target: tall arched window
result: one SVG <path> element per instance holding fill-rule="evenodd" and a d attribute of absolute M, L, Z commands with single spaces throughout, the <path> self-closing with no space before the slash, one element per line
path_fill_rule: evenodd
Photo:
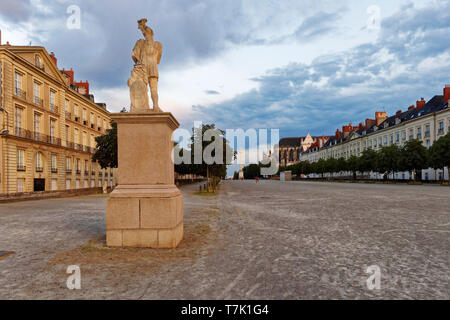
<path fill-rule="evenodd" d="M 294 151 L 291 149 L 289 153 L 289 160 L 290 162 L 294 161 Z"/>

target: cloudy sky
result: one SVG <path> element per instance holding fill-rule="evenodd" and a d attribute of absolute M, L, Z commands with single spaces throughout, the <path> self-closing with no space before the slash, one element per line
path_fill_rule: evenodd
<path fill-rule="evenodd" d="M 345 0 L 339 1 L 317 0 L 312 1 L 290 0 L 196 0 L 116 1 L 88 0 L 82 1 L 0 0 L 0 28 L 2 32 L 2 41 L 20 45 L 41 45 L 56 53 L 60 69 L 74 67 L 76 80 L 89 80 L 97 101 L 106 102 L 110 111 L 117 111 L 130 104 L 126 82 L 132 67 L 130 52 L 137 39 L 141 37 L 136 21 L 145 16 L 155 32 L 155 39 L 163 44 L 163 55 L 160 67 L 160 105 L 164 110 L 173 112 L 185 128 L 191 128 L 194 120 L 213 121 L 221 128 L 279 128 L 281 136 L 333 134 L 337 128 L 350 121 L 357 123 L 374 115 L 375 110 L 384 110 L 390 113 L 406 108 L 422 96 L 428 99 L 441 92 L 444 85 L 450 82 L 450 4 L 449 0 L 415 1 L 394 0 L 388 1 Z M 67 9 L 75 4 L 81 11 L 80 29 L 69 29 L 66 23 L 72 13 Z"/>

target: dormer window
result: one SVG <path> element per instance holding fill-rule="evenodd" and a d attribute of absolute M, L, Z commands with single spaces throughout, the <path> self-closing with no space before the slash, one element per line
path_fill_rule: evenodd
<path fill-rule="evenodd" d="M 388 123 L 387 122 L 384 124 L 384 128 L 387 128 L 388 127 Z"/>
<path fill-rule="evenodd" d="M 400 118 L 396 118 L 395 120 L 395 124 L 400 124 L 401 120 Z"/>

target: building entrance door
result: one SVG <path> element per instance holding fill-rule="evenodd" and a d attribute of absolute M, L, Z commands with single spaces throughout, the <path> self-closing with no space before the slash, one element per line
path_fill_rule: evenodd
<path fill-rule="evenodd" d="M 34 189 L 35 193 L 37 191 L 45 191 L 45 179 L 39 179 L 35 178 L 34 181 Z"/>

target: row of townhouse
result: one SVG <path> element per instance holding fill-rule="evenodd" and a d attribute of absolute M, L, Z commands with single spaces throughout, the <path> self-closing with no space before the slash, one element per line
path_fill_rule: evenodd
<path fill-rule="evenodd" d="M 73 70 L 58 69 L 56 56 L 48 53 L 43 47 L 33 46 L 14 46 L 8 44 L 0 46 L 0 194 L 5 194 L 40 191 L 61 190 L 102 187 L 105 183 L 111 186 L 115 185 L 114 169 L 101 169 L 97 163 L 91 162 L 96 146 L 95 138 L 106 133 L 110 126 L 110 116 L 104 103 L 95 103 L 93 95 L 89 93 L 89 82 L 75 82 Z"/>
<path fill-rule="evenodd" d="M 333 137 L 330 138 L 323 146 L 313 145 L 306 151 L 300 155 L 300 161 L 316 162 L 320 159 L 337 158 L 343 157 L 347 159 L 353 155 L 360 156 L 364 150 L 369 149 L 379 150 L 382 147 L 394 144 L 401 146 L 408 140 L 417 139 L 421 140 L 424 146 L 428 148 L 440 137 L 450 132 L 450 111 L 449 107 L 450 93 L 450 86 L 446 85 L 443 91 L 443 95 L 436 95 L 427 102 L 423 98 L 410 107 L 405 111 L 398 110 L 395 115 L 388 117 L 385 112 L 375 112 L 375 119 L 366 119 L 365 124 L 361 123 L 357 126 L 348 125 L 342 127 L 342 132 L 338 129 Z M 442 178 L 448 179 L 447 170 L 435 170 L 429 169 L 422 171 L 422 179 L 431 180 Z M 395 174 L 392 178 L 401 179 L 410 179 L 409 172 L 400 172 Z M 371 174 L 375 178 L 380 178 L 379 174 Z"/>

